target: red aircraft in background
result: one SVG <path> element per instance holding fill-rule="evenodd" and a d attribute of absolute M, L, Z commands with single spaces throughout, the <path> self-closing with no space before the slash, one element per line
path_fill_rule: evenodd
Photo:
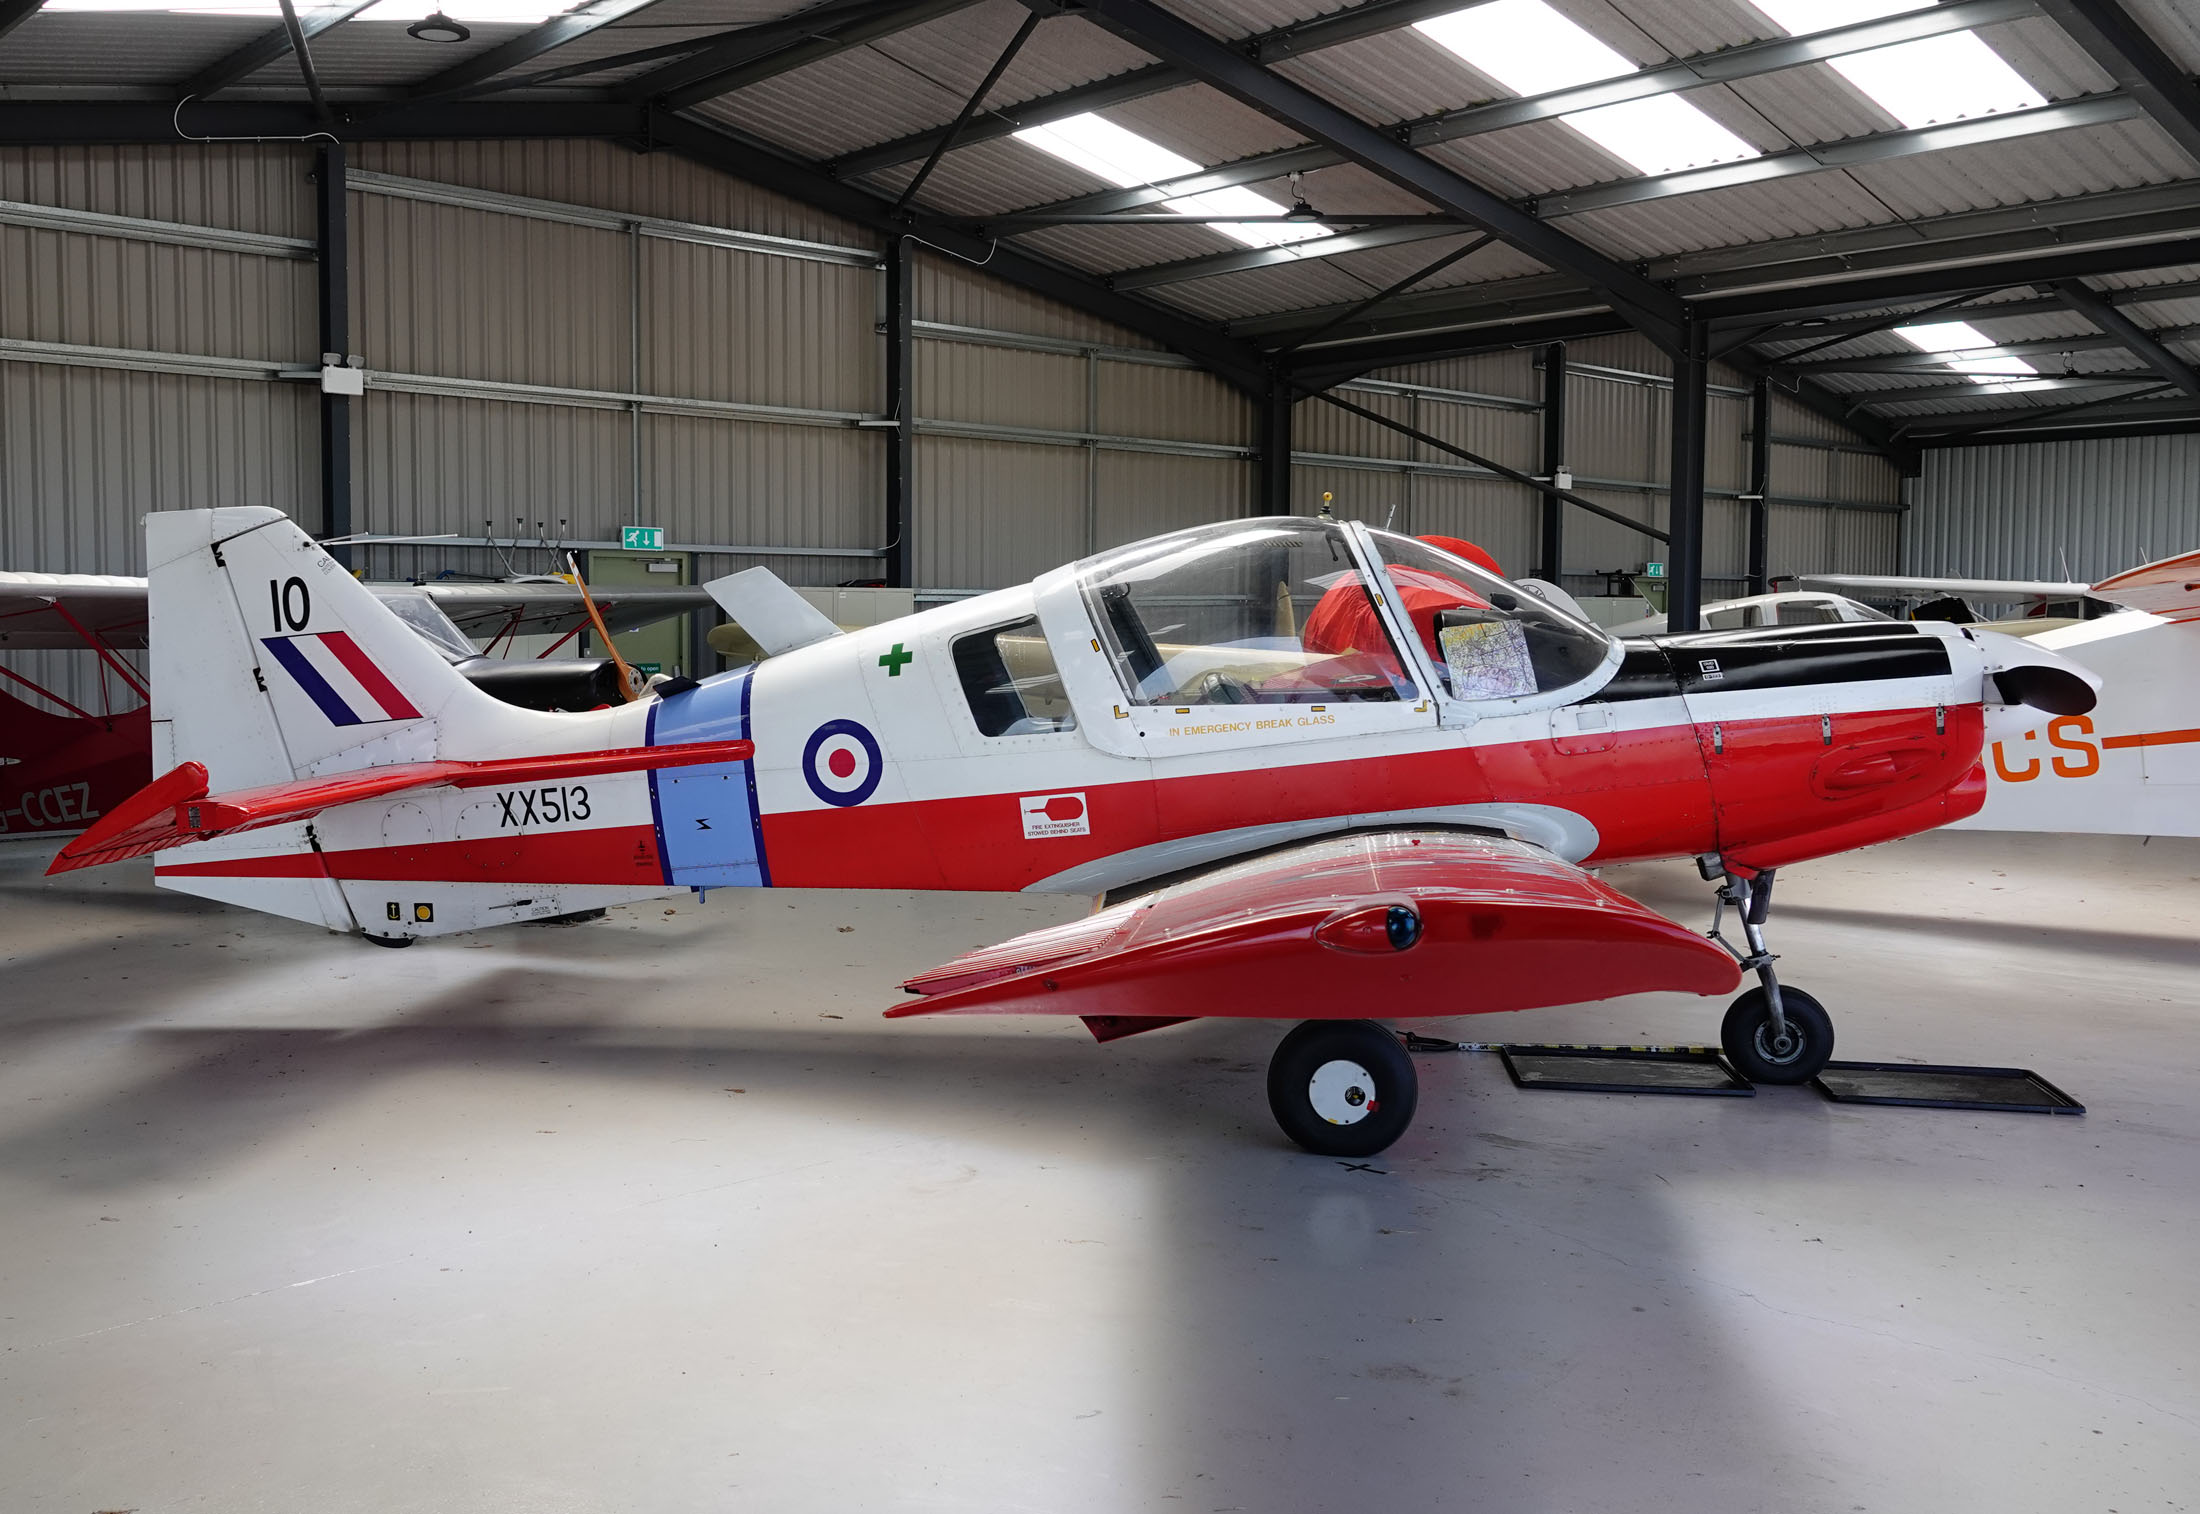
<path fill-rule="evenodd" d="M 1988 737 L 2093 706 L 2096 679 L 2037 644 L 1953 624 L 1880 622 L 1621 639 L 1450 551 L 1358 524 L 1289 517 L 1221 522 L 1104 552 L 1021 585 L 843 635 L 760 569 L 721 582 L 720 602 L 775 656 L 599 712 L 553 713 L 504 705 L 473 686 L 278 511 L 230 508 L 149 516 L 155 781 L 60 852 L 55 871 L 152 853 L 157 883 L 400 946 L 422 937 L 715 886 L 1026 890 L 1098 895 L 1095 915 L 972 953 L 912 980 L 899 1016 L 948 1012 L 1076 1014 L 1103 1040 L 1209 1015 L 1302 1020 L 1272 1060 L 1267 1089 L 1279 1124 L 1308 1149 L 1344 1155 L 1381 1151 L 1412 1119 L 1415 1073 L 1385 1019 L 1436 1018 L 1665 990 L 1721 995 L 1755 972 L 1721 1026 L 1726 1052 L 1752 1080 L 1802 1082 L 1832 1053 L 1832 1022 L 1813 998 L 1778 982 L 1762 934 L 1778 867 L 1943 825 L 1979 808 Z M 1597 864 L 1691 856 L 1743 921 L 1746 951 L 1668 921 L 1591 876 Z"/>

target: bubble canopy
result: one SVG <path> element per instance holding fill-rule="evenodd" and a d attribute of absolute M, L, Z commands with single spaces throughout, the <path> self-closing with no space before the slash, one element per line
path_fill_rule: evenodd
<path fill-rule="evenodd" d="M 1615 645 L 1602 630 L 1554 609 L 1495 575 L 1412 538 L 1319 520 L 1278 517 L 1214 523 L 1135 544 L 1080 561 L 1072 571 L 1106 658 L 1131 704 L 1149 706 L 1389 703 L 1420 700 L 1429 686 L 1458 701 L 1521 699 L 1581 685 L 1607 664 Z M 1410 626 L 1415 645 L 1400 646 L 1398 626 Z"/>

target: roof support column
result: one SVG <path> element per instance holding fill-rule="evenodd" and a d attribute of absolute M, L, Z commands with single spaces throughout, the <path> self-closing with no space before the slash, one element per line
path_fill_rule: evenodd
<path fill-rule="evenodd" d="M 349 342 L 348 270 L 348 225 L 345 147 L 332 141 L 318 148 L 316 170 L 318 327 L 322 368 L 347 366 Z M 352 533 L 352 448 L 350 396 L 330 392 L 325 377 L 320 395 L 321 535 L 340 538 Z M 350 549 L 340 546 L 327 549 L 339 563 L 350 567 Z"/>
<path fill-rule="evenodd" d="M 1559 476 L 1565 471 L 1567 360 L 1565 343 L 1551 343 L 1543 351 L 1544 389 L 1542 412 L 1542 466 L 1544 474 L 1556 488 L 1569 487 Z M 1540 501 L 1540 546 L 1536 575 L 1553 584 L 1559 584 L 1563 558 L 1563 499 L 1555 494 L 1543 494 Z"/>
<path fill-rule="evenodd" d="M 1273 516 L 1292 514 L 1291 478 L 1293 443 L 1293 409 L 1299 393 L 1286 375 L 1279 373 L 1273 375 L 1261 403 L 1256 514 Z"/>
<path fill-rule="evenodd" d="M 1747 561 L 1748 593 L 1755 594 L 1769 593 L 1768 572 L 1768 508 L 1771 436 L 1771 402 L 1769 381 L 1761 376 L 1756 380 L 1752 393 L 1751 428 L 1751 462 L 1749 492 L 1745 497 L 1749 508 L 1747 535 Z"/>
<path fill-rule="evenodd" d="M 914 430 L 913 379 L 913 271 L 916 245 L 907 237 L 890 239 L 884 270 L 885 296 L 885 412 L 891 426 L 882 429 L 886 440 L 884 524 L 886 583 L 892 587 L 913 587 L 913 520 Z"/>
<path fill-rule="evenodd" d="M 1703 544 L 1703 502 L 1708 394 L 1708 326 L 1691 317 L 1684 324 L 1674 366 L 1668 532 L 1669 538 L 1667 625 L 1671 633 L 1693 632 L 1700 628 Z"/>

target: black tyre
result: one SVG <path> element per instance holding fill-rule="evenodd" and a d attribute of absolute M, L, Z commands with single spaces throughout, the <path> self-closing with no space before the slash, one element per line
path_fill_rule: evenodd
<path fill-rule="evenodd" d="M 1721 1029 L 1722 1047 L 1729 1062 L 1750 1082 L 1777 1085 L 1803 1084 L 1816 1076 L 1833 1056 L 1834 1032 L 1828 1011 L 1810 994 L 1783 985 L 1781 991 L 1783 1014 L 1789 1033 L 1784 1042 L 1773 1034 L 1768 996 L 1761 986 L 1741 994 L 1726 1012 Z"/>
<path fill-rule="evenodd" d="M 1393 1031 L 1371 1021 L 1319 1021 L 1303 1023 L 1286 1036 L 1273 1055 L 1266 1082 L 1272 1112 L 1285 1134 L 1309 1152 L 1334 1157 L 1367 1157 L 1389 1148 L 1410 1125 L 1417 1103 L 1417 1076 L 1412 1062 Z"/>
<path fill-rule="evenodd" d="M 402 948 L 411 946 L 414 938 L 407 936 L 385 936 L 367 932 L 364 939 L 373 944 L 387 948 Z"/>

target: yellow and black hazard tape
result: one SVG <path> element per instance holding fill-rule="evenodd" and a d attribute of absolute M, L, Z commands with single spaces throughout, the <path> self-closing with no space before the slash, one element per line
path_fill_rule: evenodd
<path fill-rule="evenodd" d="M 1595 1053 L 1621 1053 L 1704 1056 L 1721 1054 L 1719 1046 L 1690 1044 L 1644 1045 L 1574 1043 L 1506 1043 L 1449 1041 L 1404 1031 L 1403 1038 L 1407 1050 L 1418 1052 L 1538 1053 L 1542 1052 Z"/>

